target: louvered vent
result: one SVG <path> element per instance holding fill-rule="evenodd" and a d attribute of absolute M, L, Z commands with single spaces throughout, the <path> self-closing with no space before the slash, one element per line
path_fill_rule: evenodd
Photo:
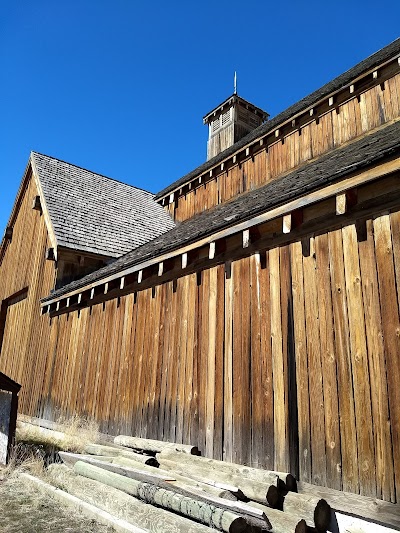
<path fill-rule="evenodd" d="M 259 126 L 260 122 L 257 116 L 251 115 L 250 115 L 249 119 L 249 123 L 252 128 L 255 128 Z"/>
<path fill-rule="evenodd" d="M 238 119 L 243 122 L 247 122 L 248 118 L 248 112 L 247 110 L 240 107 L 238 109 Z"/>
<path fill-rule="evenodd" d="M 229 123 L 231 120 L 231 114 L 232 108 L 229 109 L 229 110 L 222 114 L 222 127 Z"/>
<path fill-rule="evenodd" d="M 220 125 L 220 117 L 217 118 L 217 119 L 212 122 L 212 131 L 213 133 L 217 131 L 219 129 Z"/>

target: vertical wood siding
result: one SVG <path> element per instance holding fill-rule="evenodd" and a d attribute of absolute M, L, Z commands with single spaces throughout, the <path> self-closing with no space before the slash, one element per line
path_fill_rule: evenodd
<path fill-rule="evenodd" d="M 400 211 L 367 219 L 363 237 L 358 222 L 174 280 L 161 285 L 52 319 L 47 363 L 43 376 L 43 397 L 30 414 L 49 417 L 60 410 L 65 414 L 77 412 L 97 418 L 103 432 L 125 432 L 145 437 L 194 443 L 208 456 L 279 470 L 297 470 L 301 480 L 394 501 L 399 490 L 400 462 L 395 450 L 399 447 L 399 338 L 400 324 L 397 285 L 400 274 Z"/>
<path fill-rule="evenodd" d="M 41 393 L 41 379 L 47 358 L 47 337 L 50 333 L 48 321 L 42 321 L 40 314 L 40 299 L 48 294 L 54 285 L 54 263 L 45 259 L 45 251 L 50 245 L 43 216 L 37 211 L 32 209 L 33 198 L 38 194 L 34 181 L 30 179 L 27 183 L 13 229 L 12 241 L 8 243 L 0 268 L 0 303 L 3 302 L 26 289 L 26 297 L 14 303 L 10 299 L 10 304 L 6 306 L 6 313 L 0 359 L 0 370 L 19 383 L 23 384 L 20 394 L 20 406 L 26 411 L 35 410 Z"/>
<path fill-rule="evenodd" d="M 182 221 L 217 204 L 223 203 L 244 192 L 257 188 L 283 173 L 291 170 L 299 165 L 349 141 L 389 121 L 400 116 L 400 73 L 391 78 L 336 107 L 316 119 L 310 117 L 310 122 L 269 146 L 267 150 L 260 151 L 242 162 L 222 171 L 211 180 L 192 189 L 185 195 L 180 196 L 165 208 L 175 220 Z"/>

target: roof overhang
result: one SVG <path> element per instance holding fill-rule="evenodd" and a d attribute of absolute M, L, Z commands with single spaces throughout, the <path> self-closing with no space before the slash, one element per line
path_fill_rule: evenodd
<path fill-rule="evenodd" d="M 156 281 L 163 282 L 166 272 L 165 266 L 169 261 L 178 259 L 182 269 L 180 276 L 186 275 L 190 270 L 188 263 L 188 256 L 197 250 L 203 250 L 204 263 L 202 269 L 212 265 L 218 258 L 216 254 L 216 243 L 231 237 L 235 238 L 243 249 L 256 250 L 257 246 L 249 246 L 251 233 L 257 232 L 257 228 L 275 220 L 283 235 L 271 240 L 269 247 L 277 245 L 281 237 L 288 239 L 293 238 L 294 223 L 299 212 L 310 206 L 317 205 L 330 199 L 335 201 L 331 204 L 336 206 L 333 216 L 340 225 L 342 219 L 337 215 L 344 215 L 346 211 L 341 206 L 346 206 L 346 199 L 351 197 L 350 193 L 360 186 L 366 186 L 400 171 L 400 154 L 374 166 L 354 173 L 350 167 L 347 176 L 343 177 L 339 181 L 313 191 L 245 220 L 240 221 L 222 229 L 211 233 L 205 237 L 156 256 L 123 269 L 111 275 L 106 276 L 55 297 L 49 296 L 41 301 L 42 311 L 52 314 L 59 313 L 94 304 L 103 299 L 117 296 L 144 287 L 145 273 L 147 269 Z M 224 262 L 229 259 L 222 254 L 218 262 Z M 128 291 L 127 284 L 128 278 L 132 281 Z M 365 206 L 360 206 L 366 214 Z"/>

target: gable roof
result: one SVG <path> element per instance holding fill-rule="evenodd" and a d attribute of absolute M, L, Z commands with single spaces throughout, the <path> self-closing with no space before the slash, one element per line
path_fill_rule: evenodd
<path fill-rule="evenodd" d="M 400 54 L 400 38 L 380 50 L 365 59 L 353 67 L 315 91 L 294 104 L 273 118 L 252 131 L 233 145 L 174 182 L 156 194 L 155 199 L 158 200 L 204 173 L 259 137 L 263 136 L 277 128 L 282 123 L 286 121 L 295 115 L 312 106 L 325 97 L 347 85 L 353 80 L 365 72 Z"/>
<path fill-rule="evenodd" d="M 31 160 L 33 171 L 37 178 L 50 220 L 57 245 L 65 247 L 112 257 L 118 257 L 142 245 L 174 227 L 174 223 L 168 214 L 154 200 L 154 195 L 148 192 L 60 160 L 32 151 Z"/>
<path fill-rule="evenodd" d="M 248 192 L 229 202 L 214 207 L 180 223 L 168 232 L 134 250 L 110 264 L 94 272 L 51 293 L 42 302 L 53 300 L 109 276 L 115 275 L 129 268 L 207 237 L 211 236 L 216 232 L 252 218 L 304 195 L 338 181 L 350 173 L 367 167 L 400 152 L 400 121 L 396 122 L 343 147 L 332 150 L 314 161 L 306 164 L 292 172 L 274 180 L 259 188 Z"/>

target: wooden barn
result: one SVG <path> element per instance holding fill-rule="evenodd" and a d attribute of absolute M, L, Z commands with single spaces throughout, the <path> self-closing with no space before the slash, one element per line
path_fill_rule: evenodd
<path fill-rule="evenodd" d="M 120 433 L 196 445 L 205 456 L 291 473 L 306 482 L 398 503 L 400 495 L 400 38 L 273 118 L 235 93 L 203 118 L 210 131 L 207 162 L 155 195 L 46 156 L 32 152 L 0 249 L 0 370 L 22 385 L 19 408 L 25 415 L 53 420 L 59 415 L 77 413 L 95 418 L 104 433 Z"/>

